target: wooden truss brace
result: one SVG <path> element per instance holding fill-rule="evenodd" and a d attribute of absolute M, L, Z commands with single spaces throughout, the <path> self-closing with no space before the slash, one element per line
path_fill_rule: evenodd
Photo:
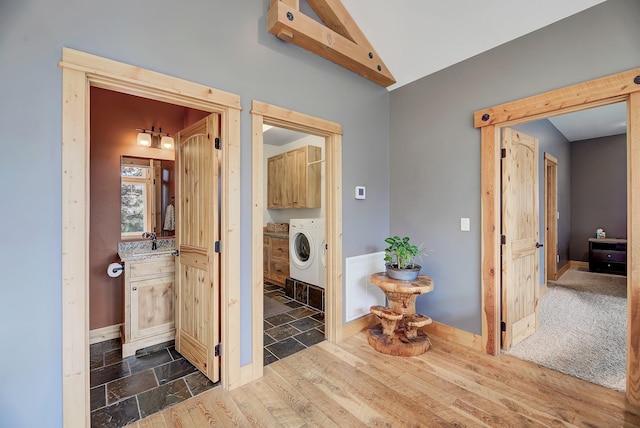
<path fill-rule="evenodd" d="M 299 0 L 271 0 L 271 7 L 268 12 L 268 31 L 282 40 L 293 43 L 301 47 L 325 58 L 382 86 L 387 87 L 397 82 L 354 21 L 340 0 L 307 0 L 308 4 L 322 21 L 324 25 L 305 15 L 299 9 Z"/>

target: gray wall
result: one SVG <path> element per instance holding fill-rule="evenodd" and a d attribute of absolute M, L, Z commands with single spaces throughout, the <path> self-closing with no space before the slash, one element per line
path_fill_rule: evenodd
<path fill-rule="evenodd" d="M 597 227 L 605 230 L 607 238 L 627 238 L 627 215 L 626 138 L 626 134 L 579 141 L 571 143 L 571 157 L 572 161 L 571 180 L 571 237 L 570 244 L 571 260 L 577 260 L 588 261 L 588 238 L 595 237 Z"/>
<path fill-rule="evenodd" d="M 544 163 L 544 156 L 545 152 L 555 157 L 558 162 L 557 192 L 559 217 L 558 222 L 558 254 L 560 255 L 559 268 L 569 261 L 569 240 L 571 228 L 571 200 L 570 173 L 572 165 L 570 153 L 570 145 L 567 139 L 546 119 L 512 127 L 532 137 L 538 138 L 539 160 L 539 241 L 545 244 L 545 223 L 544 200 L 545 196 Z M 540 285 L 545 283 L 544 273 L 545 269 L 544 257 L 548 246 L 540 248 L 539 279 Z"/>
<path fill-rule="evenodd" d="M 391 92 L 390 155 L 390 230 L 392 234 L 409 234 L 433 250 L 424 260 L 422 272 L 435 278 L 435 291 L 418 298 L 417 310 L 430 316 L 436 321 L 475 333 L 481 334 L 480 217 L 480 131 L 472 126 L 474 111 L 584 81 L 638 67 L 640 55 L 640 24 L 640 2 L 633 0 L 609 0 L 590 9 L 455 65 Z M 471 217 L 471 232 L 460 232 L 460 217 Z M 426 50 L 415 54 L 428 55 Z"/>
<path fill-rule="evenodd" d="M 241 364 L 251 360 L 250 298 L 251 228 L 251 99 L 256 99 L 343 124 L 343 252 L 346 257 L 380 250 L 389 228 L 389 91 L 294 45 L 283 42 L 267 32 L 265 19 L 270 0 L 213 2 L 156 0 L 126 1 L 26 0 L 18 2 L 0 1 L 0 140 L 2 147 L 0 181 L 7 185 L 0 220 L 3 226 L 0 265 L 3 271 L 0 310 L 4 325 L 2 337 L 6 352 L 0 354 L 0 426 L 22 427 L 62 425 L 61 268 L 61 72 L 57 64 L 65 46 L 239 94 L 242 102 L 241 130 Z M 352 191 L 356 185 L 367 185 L 367 200 L 355 202 Z"/>

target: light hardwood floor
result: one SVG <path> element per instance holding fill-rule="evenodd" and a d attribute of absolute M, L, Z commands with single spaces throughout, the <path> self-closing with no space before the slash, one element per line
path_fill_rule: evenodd
<path fill-rule="evenodd" d="M 503 427 L 547 426 L 640 427 L 640 408 L 629 405 L 623 394 L 505 355 L 494 357 L 433 337 L 431 350 L 421 356 L 408 358 L 388 356 L 376 352 L 368 344 L 364 333 L 360 333 L 338 344 L 323 342 L 265 367 L 263 378 L 229 392 L 216 388 L 135 423 L 132 427 L 301 427 L 305 426 L 328 427 L 391 427 L 478 426 Z"/>

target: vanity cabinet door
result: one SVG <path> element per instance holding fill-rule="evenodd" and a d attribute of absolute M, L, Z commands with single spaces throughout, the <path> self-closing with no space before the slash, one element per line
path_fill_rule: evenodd
<path fill-rule="evenodd" d="M 174 328 L 174 275 L 131 282 L 131 339 L 134 340 L 154 335 L 165 332 Z"/>
<path fill-rule="evenodd" d="M 122 352 L 123 358 L 133 355 L 138 349 L 175 339 L 175 315 L 174 310 L 175 294 L 174 290 L 175 276 L 175 259 L 173 255 L 159 255 L 148 258 L 125 261 L 124 316 L 124 322 L 122 330 Z"/>

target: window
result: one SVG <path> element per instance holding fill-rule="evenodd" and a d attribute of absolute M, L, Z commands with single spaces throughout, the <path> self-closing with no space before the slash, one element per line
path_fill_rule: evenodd
<path fill-rule="evenodd" d="M 151 179 L 150 165 L 139 165 L 132 163 L 137 160 L 133 158 L 123 158 L 121 169 L 121 234 L 123 238 L 128 237 L 138 237 L 145 231 L 151 231 L 151 217 L 150 212 L 152 204 L 152 192 L 150 191 Z"/>

